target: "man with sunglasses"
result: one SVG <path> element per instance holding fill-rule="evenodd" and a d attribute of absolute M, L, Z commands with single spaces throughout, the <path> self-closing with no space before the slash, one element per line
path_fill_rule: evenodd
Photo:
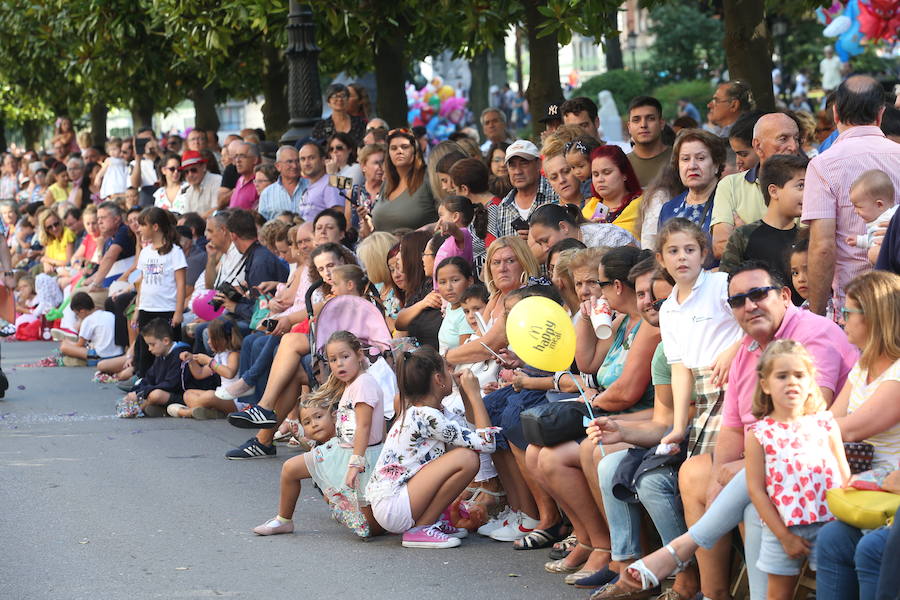
<path fill-rule="evenodd" d="M 174 204 L 183 206 L 185 212 L 195 212 L 207 219 L 217 208 L 217 201 L 218 193 L 221 183 L 222 176 L 207 171 L 206 159 L 198 151 L 188 150 L 182 156 L 182 162 L 179 168 L 186 183 L 182 189 Z"/>
<path fill-rule="evenodd" d="M 760 356 L 770 342 L 779 339 L 790 339 L 804 344 L 815 362 L 817 381 L 825 400 L 829 405 L 843 386 L 849 372 L 858 359 L 858 352 L 848 341 L 842 330 L 831 320 L 793 306 L 789 289 L 769 265 L 760 261 L 746 261 L 730 274 L 727 302 L 744 334 L 729 371 L 722 412 L 722 421 L 712 458 L 707 454 L 693 457 L 685 462 L 680 471 L 680 488 L 686 515 L 702 515 L 728 482 L 744 468 L 744 432 L 757 420 L 750 411 L 758 378 L 757 365 Z M 746 561 L 752 588 L 765 589 L 766 575 L 755 568 L 759 547 L 759 518 L 751 508 L 744 521 L 747 528 L 746 544 L 748 553 Z M 729 536 L 724 536 L 710 552 L 699 554 L 702 573 L 717 572 L 725 574 L 721 583 L 727 586 Z M 716 583 L 704 579 L 704 595 L 714 596 Z M 735 526 L 742 515 L 735 515 Z M 717 565 L 708 563 L 722 561 Z"/>

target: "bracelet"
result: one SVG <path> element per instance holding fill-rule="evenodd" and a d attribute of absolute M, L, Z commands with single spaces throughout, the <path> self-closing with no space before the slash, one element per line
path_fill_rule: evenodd
<path fill-rule="evenodd" d="M 358 468 L 361 473 L 366 471 L 367 461 L 365 456 L 361 455 L 351 455 L 348 464 L 348 468 L 353 467 Z"/>
<path fill-rule="evenodd" d="M 553 389 L 556 391 L 560 391 L 559 385 L 562 378 L 566 373 L 565 371 L 561 371 L 555 373 L 553 377 Z"/>
<path fill-rule="evenodd" d="M 218 364 L 215 358 L 212 358 L 208 364 L 209 368 L 214 371 L 216 367 Z"/>

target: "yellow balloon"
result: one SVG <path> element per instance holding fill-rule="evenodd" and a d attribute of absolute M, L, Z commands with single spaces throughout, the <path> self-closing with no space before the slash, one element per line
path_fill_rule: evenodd
<path fill-rule="evenodd" d="M 455 92 L 454 88 L 448 85 L 444 85 L 438 89 L 437 94 L 442 101 L 446 100 L 446 99 L 454 96 Z"/>
<path fill-rule="evenodd" d="M 546 371 L 564 371 L 569 369 L 575 356 L 575 332 L 570 317 L 560 305 L 548 298 L 537 296 L 533 296 L 520 301 L 511 310 L 506 321 L 506 332 L 510 348 L 528 365 Z"/>

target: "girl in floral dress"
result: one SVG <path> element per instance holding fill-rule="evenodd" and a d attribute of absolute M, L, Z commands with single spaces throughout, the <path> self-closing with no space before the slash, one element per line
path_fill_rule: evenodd
<path fill-rule="evenodd" d="M 850 471 L 842 444 L 840 430 L 831 412 L 821 412 L 825 405 L 815 381 L 815 371 L 811 357 L 802 345 L 790 339 L 773 341 L 759 359 L 759 379 L 751 412 L 759 419 L 746 433 L 746 475 L 749 494 L 764 524 L 757 568 L 768 574 L 768 599 L 792 599 L 804 558 L 814 559 L 813 548 L 817 534 L 822 525 L 834 519 L 826 503 L 826 491 L 849 481 Z"/>
<path fill-rule="evenodd" d="M 326 383 L 307 398 L 311 402 L 339 398 L 335 422 L 336 436 L 309 452 L 286 461 L 282 469 L 279 515 L 252 530 L 260 536 L 294 532 L 292 518 L 301 489 L 301 480 L 312 478 L 333 510 L 331 515 L 363 538 L 383 532 L 376 521 L 362 493 L 381 451 L 385 430 L 382 390 L 375 378 L 364 371 L 368 363 L 357 337 L 346 331 L 337 331 L 328 339 L 325 350 L 331 373 Z"/>
<path fill-rule="evenodd" d="M 366 489 L 366 495 L 376 519 L 388 532 L 403 533 L 402 546 L 418 548 L 448 548 L 457 546 L 468 531 L 451 526 L 447 517 L 447 508 L 475 477 L 481 464 L 477 452 L 494 452 L 494 428 L 490 427 L 490 420 L 480 394 L 480 384 L 469 369 L 452 376 L 440 355 L 431 347 L 424 346 L 411 353 L 404 353 L 397 370 L 404 412 L 390 430 L 381 455 Z M 442 410 L 442 400 L 451 393 L 454 378 L 462 393 L 468 418 L 476 425 L 474 431 L 461 426 Z"/>

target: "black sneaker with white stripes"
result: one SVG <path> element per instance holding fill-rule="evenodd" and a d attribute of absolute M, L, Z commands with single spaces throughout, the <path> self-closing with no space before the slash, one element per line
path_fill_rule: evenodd
<path fill-rule="evenodd" d="M 239 447 L 227 452 L 225 457 L 230 460 L 239 460 L 274 457 L 276 453 L 275 445 L 267 446 L 258 441 L 255 437 L 249 440 Z"/>
<path fill-rule="evenodd" d="M 235 427 L 247 429 L 271 429 L 275 427 L 277 423 L 276 416 L 274 412 L 259 406 L 253 405 L 242 411 L 230 413 L 227 418 L 229 423 Z"/>

